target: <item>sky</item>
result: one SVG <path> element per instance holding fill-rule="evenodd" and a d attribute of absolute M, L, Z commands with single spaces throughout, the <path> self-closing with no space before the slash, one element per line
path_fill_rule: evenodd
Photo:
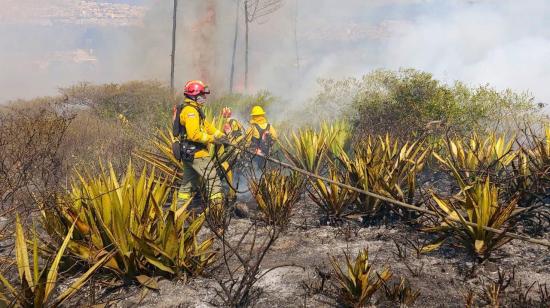
<path fill-rule="evenodd" d="M 414 68 L 432 73 L 436 78 L 449 83 L 460 80 L 470 85 L 489 84 L 497 88 L 532 92 L 537 102 L 550 103 L 550 1 L 537 0 L 286 0 L 280 10 L 251 24 L 250 33 L 250 84 L 253 90 L 268 89 L 287 100 L 302 101 L 313 95 L 318 78 L 358 77 L 375 69 Z M 170 56 L 171 0 L 84 1 L 70 0 L 0 0 L 0 102 L 12 99 L 55 94 L 58 88 L 83 81 L 101 83 L 140 79 L 155 79 L 168 83 Z M 212 59 L 219 93 L 227 90 L 235 16 L 235 0 L 218 0 L 216 23 L 217 32 L 210 42 L 215 45 Z M 191 40 L 190 32 L 204 10 L 198 2 L 180 0 L 176 72 L 177 85 L 197 75 L 190 61 L 199 42 Z M 242 88 L 244 53 L 244 24 L 240 21 L 236 68 L 237 86 Z M 126 11 L 127 15 L 113 19 L 81 13 L 83 4 L 89 7 L 95 3 L 103 4 L 102 10 Z M 51 7 L 60 16 L 50 17 Z"/>

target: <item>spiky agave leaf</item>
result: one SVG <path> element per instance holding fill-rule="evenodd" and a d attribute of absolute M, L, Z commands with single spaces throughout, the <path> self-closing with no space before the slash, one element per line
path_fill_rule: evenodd
<path fill-rule="evenodd" d="M 267 223 L 276 226 L 284 227 L 288 222 L 294 205 L 299 201 L 303 185 L 303 178 L 296 173 L 292 173 L 288 175 L 283 174 L 281 170 L 276 169 L 268 171 L 261 176 L 258 180 L 253 180 L 249 182 L 249 187 L 257 202 L 259 209 Z"/>
<path fill-rule="evenodd" d="M 357 197 L 357 192 L 347 189 L 333 183 L 328 183 L 320 179 L 312 179 L 310 189 L 308 189 L 308 194 L 314 203 L 318 205 L 328 218 L 332 217 L 338 219 L 344 216 L 350 209 L 352 204 Z M 336 182 L 350 184 L 349 178 L 347 174 L 342 174 L 334 165 L 329 168 L 329 179 L 330 179 Z"/>
<path fill-rule="evenodd" d="M 393 139 L 389 136 L 374 138 L 370 136 L 365 139 L 355 147 L 353 158 L 343 152 L 338 155 L 338 160 L 344 167 L 350 175 L 352 183 L 365 190 L 408 203 L 414 203 L 417 175 L 423 170 L 425 162 L 430 150 L 420 141 L 401 143 L 397 139 Z M 375 214 L 381 210 L 382 203 L 379 199 L 364 195 L 359 195 L 360 208 L 364 213 Z"/>
<path fill-rule="evenodd" d="M 483 180 L 479 180 L 471 186 L 463 186 L 459 198 L 445 199 L 438 196 L 434 193 L 431 193 L 436 205 L 435 209 L 441 214 L 441 217 L 444 221 L 439 227 L 425 229 L 426 231 L 433 232 L 443 232 L 443 235 L 453 236 L 459 239 L 460 243 L 481 260 L 487 259 L 492 252 L 511 240 L 511 238 L 485 230 L 484 227 L 489 227 L 497 229 L 501 229 L 513 221 L 514 211 L 517 205 L 517 197 L 504 204 L 499 201 L 499 191 L 497 187 L 490 183 L 489 176 Z M 472 223 L 477 224 L 477 227 L 472 227 L 466 223 Z"/>
<path fill-rule="evenodd" d="M 330 257 L 330 261 L 336 276 L 340 289 L 340 299 L 346 304 L 353 307 L 364 307 L 375 292 L 381 288 L 391 277 L 392 273 L 389 268 L 385 268 L 381 273 L 375 273 L 368 259 L 368 250 L 363 248 L 358 254 L 353 262 L 345 252 L 345 258 L 346 264 L 343 270 L 335 257 Z"/>
<path fill-rule="evenodd" d="M 61 245 L 57 250 L 53 260 L 46 260 L 44 268 L 39 269 L 38 237 L 34 231 L 32 255 L 33 261 L 32 275 L 31 271 L 25 237 L 19 215 L 16 216 L 16 239 L 15 246 L 17 258 L 17 264 L 19 271 L 19 290 L 0 274 L 0 283 L 11 293 L 8 295 L 2 294 L 3 301 L 6 303 L 11 296 L 10 301 L 15 302 L 24 307 L 31 306 L 37 307 L 54 306 L 58 305 L 78 292 L 95 271 L 105 263 L 109 256 L 105 256 L 72 283 L 69 288 L 60 294 L 52 301 L 49 300 L 52 293 L 57 286 L 59 265 L 64 256 L 75 227 L 74 222 L 65 236 Z"/>
<path fill-rule="evenodd" d="M 289 139 L 286 139 L 287 146 L 282 148 L 286 156 L 297 166 L 310 172 L 319 173 L 327 158 L 327 152 L 329 148 L 329 141 L 327 136 L 322 132 L 317 132 L 310 128 L 298 130 L 298 133 L 293 132 Z"/>
<path fill-rule="evenodd" d="M 330 152 L 337 156 L 340 152 L 344 151 L 345 147 L 349 140 L 351 135 L 351 128 L 349 122 L 344 120 L 333 122 L 322 122 L 320 130 L 323 135 L 327 136 Z"/>
<path fill-rule="evenodd" d="M 99 255 L 108 252 L 113 255 L 106 261 L 105 266 L 131 278 L 141 275 L 149 275 L 153 273 L 152 268 L 156 268 L 167 275 L 197 274 L 212 261 L 213 254 L 210 250 L 212 240 L 199 241 L 197 237 L 204 220 L 204 213 L 195 217 L 190 215 L 186 205 L 180 208 L 176 208 L 176 196 L 168 200 L 170 192 L 170 181 L 156 176 L 154 170 L 148 173 L 145 167 L 137 177 L 131 164 L 129 164 L 125 175 L 119 179 L 111 165 L 98 176 L 80 175 L 78 182 L 74 183 L 70 198 L 71 202 L 59 203 L 55 210 L 64 214 L 56 216 L 50 213 L 50 209 L 43 209 L 44 223 L 56 226 L 64 225 L 78 217 L 78 226 L 75 230 L 75 236 L 68 244 L 68 250 L 78 258 L 91 262 Z M 58 230 L 53 233 L 59 234 L 58 228 L 51 227 L 47 230 Z M 169 204 L 169 208 L 165 209 L 165 204 Z"/>
<path fill-rule="evenodd" d="M 454 169 L 462 175 L 460 176 L 467 181 L 485 173 L 490 169 L 493 173 L 497 173 L 510 165 L 517 156 L 519 152 L 511 149 L 516 139 L 513 137 L 506 140 L 504 136 L 498 136 L 495 134 L 490 134 L 484 138 L 479 137 L 477 134 L 473 134 L 469 139 L 456 138 L 451 140 L 451 139 L 445 141 L 447 150 L 444 154 L 434 152 L 433 155 L 441 164 L 449 169 Z"/>

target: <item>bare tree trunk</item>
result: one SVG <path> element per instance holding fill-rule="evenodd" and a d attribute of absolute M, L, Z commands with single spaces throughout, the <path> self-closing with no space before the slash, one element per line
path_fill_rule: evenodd
<path fill-rule="evenodd" d="M 244 79 L 245 77 L 244 84 L 245 92 L 248 92 L 248 79 L 249 57 L 249 17 L 248 4 L 249 0 L 246 0 L 245 3 L 245 56 L 245 70 Z"/>
<path fill-rule="evenodd" d="M 297 30 L 298 12 L 298 0 L 295 0 L 295 5 L 294 24 L 294 34 L 295 46 L 296 64 L 297 74 L 299 77 L 300 67 L 299 49 L 298 46 Z"/>
<path fill-rule="evenodd" d="M 230 78 L 230 83 L 229 87 L 230 89 L 230 93 L 233 93 L 234 81 L 235 63 L 237 44 L 238 36 L 239 20 L 240 4 L 240 0 L 237 0 L 236 7 L 235 32 L 234 30 L 234 34 L 233 49 L 231 65 Z"/>
<path fill-rule="evenodd" d="M 175 71 L 174 73 L 175 61 L 176 39 L 176 34 L 177 16 L 177 12 L 178 0 L 174 0 L 173 17 L 172 41 L 171 63 L 170 87 L 172 94 L 174 91 L 174 79 Z"/>

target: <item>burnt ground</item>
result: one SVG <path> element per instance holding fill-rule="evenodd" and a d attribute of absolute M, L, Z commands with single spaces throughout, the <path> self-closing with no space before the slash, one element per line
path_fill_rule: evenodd
<path fill-rule="evenodd" d="M 354 222 L 340 227 L 320 226 L 318 222 L 319 215 L 314 204 L 300 203 L 295 211 L 291 225 L 278 239 L 265 258 L 262 267 L 263 271 L 279 266 L 285 265 L 266 274 L 256 285 L 261 293 L 254 303 L 255 307 L 333 307 L 338 305 L 334 298 L 336 290 L 334 275 L 325 281 L 323 290 L 319 290 L 323 276 L 332 273 L 328 255 L 338 257 L 343 264 L 343 253 L 347 252 L 354 257 L 359 249 L 368 248 L 370 261 L 377 270 L 387 267 L 391 269 L 393 276 L 390 284 L 402 277 L 408 279 L 413 290 L 418 290 L 420 294 L 413 307 L 464 307 L 466 294 L 471 290 L 474 295 L 474 307 L 487 306 L 487 301 L 484 296 L 484 288 L 498 278 L 499 270 L 509 276 L 514 272 L 514 278 L 500 296 L 500 307 L 550 307 L 548 302 L 540 303 L 538 283 L 550 285 L 550 252 L 547 248 L 515 240 L 507 244 L 494 254 L 492 258 L 479 265 L 459 248 L 448 243 L 438 250 L 424 255 L 417 255 L 413 246 L 421 245 L 431 239 L 424 233 L 420 232 L 413 226 L 400 224 L 360 227 Z M 193 278 L 185 282 L 181 281 L 159 280 L 159 291 L 150 291 L 144 296 L 137 285 L 116 291 L 106 297 L 109 306 L 124 307 L 210 307 L 219 302 L 215 292 L 219 289 L 214 278 L 223 275 L 219 272 L 212 272 L 203 277 Z M 374 307 L 395 307 L 400 305 L 386 299 L 383 290 L 379 290 L 373 297 L 370 304 Z M 227 234 L 235 234 L 251 225 L 251 219 L 233 219 Z M 406 256 L 399 256 L 396 242 L 406 252 Z M 518 300 L 523 293 L 532 303 Z M 547 232 L 543 237 L 550 238 Z"/>

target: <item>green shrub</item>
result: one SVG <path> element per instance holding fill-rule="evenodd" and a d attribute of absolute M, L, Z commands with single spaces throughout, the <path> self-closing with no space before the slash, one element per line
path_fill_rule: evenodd
<path fill-rule="evenodd" d="M 135 125 L 148 129 L 164 125 L 171 114 L 171 111 L 175 101 L 169 87 L 157 81 L 132 81 L 120 84 L 108 84 L 96 85 L 88 83 L 81 83 L 67 88 L 63 88 L 59 91 L 66 99 L 66 104 L 89 107 L 100 116 L 113 119 L 122 116 Z"/>
<path fill-rule="evenodd" d="M 359 79 L 351 78 L 340 80 L 320 80 L 321 89 L 308 108 L 314 119 L 335 119 L 348 118 L 354 121 L 355 134 L 384 134 L 388 132 L 396 135 L 409 137 L 411 133 L 419 134 L 434 130 L 435 124 L 443 124 L 459 132 L 468 132 L 472 130 L 485 131 L 524 115 L 533 115 L 537 109 L 533 97 L 526 93 L 516 93 L 510 90 L 498 91 L 486 85 L 473 88 L 457 81 L 450 86 L 435 79 L 430 73 L 409 69 L 403 69 L 398 71 L 378 70 L 368 74 Z"/>

